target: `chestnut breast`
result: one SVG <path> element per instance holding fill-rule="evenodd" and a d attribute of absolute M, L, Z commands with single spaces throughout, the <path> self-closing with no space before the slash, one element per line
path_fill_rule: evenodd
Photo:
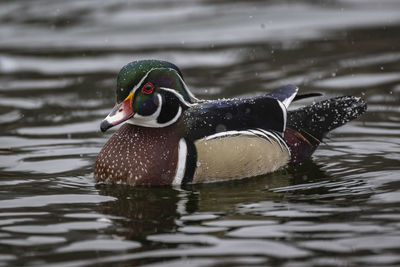
<path fill-rule="evenodd" d="M 99 182 L 128 184 L 133 185 L 162 185 L 171 184 L 176 173 L 178 157 L 178 143 L 182 135 L 180 129 L 181 129 L 179 121 L 170 126 L 161 128 L 150 128 L 132 125 L 127 123 L 121 126 L 119 130 L 108 140 L 99 154 L 95 166 L 95 179 Z"/>

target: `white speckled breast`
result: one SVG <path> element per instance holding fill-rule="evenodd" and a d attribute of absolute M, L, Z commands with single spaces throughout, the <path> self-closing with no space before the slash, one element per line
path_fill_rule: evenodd
<path fill-rule="evenodd" d="M 142 185 L 149 184 L 156 185 L 171 184 L 177 168 L 178 150 L 178 145 L 180 137 L 176 124 L 162 128 L 149 128 L 137 126 L 129 124 L 124 124 L 120 128 L 107 142 L 99 154 L 95 166 L 95 177 L 98 182 L 115 183 L 120 183 L 134 185 Z"/>

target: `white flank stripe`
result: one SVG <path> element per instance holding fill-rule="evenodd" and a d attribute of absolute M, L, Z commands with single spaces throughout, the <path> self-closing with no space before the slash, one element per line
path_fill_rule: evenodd
<path fill-rule="evenodd" d="M 246 136 L 256 136 L 264 138 L 270 142 L 274 142 L 278 144 L 281 147 L 282 151 L 286 150 L 289 154 L 290 156 L 291 154 L 290 149 L 280 135 L 277 134 L 260 128 L 256 128 L 258 129 L 253 129 L 238 131 L 233 130 L 231 131 L 222 132 L 205 137 L 206 140 L 208 140 L 230 136 L 235 136 L 239 135 Z"/>
<path fill-rule="evenodd" d="M 284 132 L 286 128 L 287 115 L 287 111 L 286 107 L 281 101 L 277 100 L 282 110 L 283 117 L 284 121 L 284 125 L 283 123 L 284 126 L 282 130 L 282 132 Z"/>
<path fill-rule="evenodd" d="M 231 130 L 233 131 L 229 131 L 217 133 L 206 137 L 206 140 L 210 140 L 212 139 L 219 138 L 227 136 L 238 135 L 247 135 L 254 136 L 255 134 L 249 131 L 239 131 Z"/>
<path fill-rule="evenodd" d="M 179 185 L 182 183 L 182 179 L 183 179 L 186 167 L 187 149 L 186 141 L 182 138 L 181 138 L 179 142 L 178 153 L 178 157 L 177 168 L 175 176 L 172 184 L 175 185 Z"/>
<path fill-rule="evenodd" d="M 292 102 L 298 91 L 298 89 L 296 86 L 296 92 L 294 93 L 289 97 L 282 101 L 282 103 L 286 106 L 284 107 L 288 108 L 291 102 Z"/>
<path fill-rule="evenodd" d="M 266 132 L 262 131 L 260 130 L 262 129 L 259 129 L 255 130 L 248 130 L 255 134 L 260 136 L 260 135 L 269 141 L 272 142 L 272 141 L 270 137 Z"/>
<path fill-rule="evenodd" d="M 272 132 L 269 132 L 263 129 L 258 129 L 258 130 L 275 139 L 281 147 L 282 150 L 286 149 L 289 153 L 290 156 L 290 153 L 291 155 L 290 150 L 286 143 L 282 138 L 281 136 L 276 133 Z"/>
<path fill-rule="evenodd" d="M 275 142 L 280 145 L 281 149 L 283 150 L 287 150 L 290 156 L 290 150 L 285 142 L 282 138 L 282 137 L 277 134 L 273 133 L 275 132 L 270 132 L 260 128 L 256 128 L 258 129 L 252 129 L 240 131 L 233 131 L 235 130 L 223 132 L 208 136 L 204 139 L 209 140 L 224 137 L 231 136 L 235 136 L 239 135 L 246 136 L 260 136 L 266 139 L 270 142 L 274 141 Z"/>

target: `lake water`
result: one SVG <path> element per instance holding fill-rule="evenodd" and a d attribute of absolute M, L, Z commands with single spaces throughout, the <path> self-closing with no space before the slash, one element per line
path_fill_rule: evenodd
<path fill-rule="evenodd" d="M 21 1 L 0 2 L 0 266 L 269 266 L 400 266 L 400 0 L 267 1 L 127 1 L 49 0 Z M 188 186 L 181 188 L 96 185 L 93 176 L 93 164 L 100 149 L 113 132 L 100 133 L 99 124 L 113 106 L 116 75 L 122 66 L 133 60 L 148 58 L 165 59 L 180 66 L 188 85 L 198 97 L 209 99 L 258 95 L 290 83 L 297 84 L 302 92 L 322 92 L 326 98 L 342 95 L 362 96 L 368 103 L 368 112 L 359 119 L 333 132 L 318 149 L 310 161 L 300 166 L 292 166 L 262 177 L 219 183 Z"/>

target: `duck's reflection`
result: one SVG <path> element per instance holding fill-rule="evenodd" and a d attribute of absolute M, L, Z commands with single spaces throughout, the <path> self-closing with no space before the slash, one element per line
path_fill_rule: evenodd
<path fill-rule="evenodd" d="M 329 177 L 314 163 L 310 161 L 300 166 L 292 166 L 278 172 L 259 177 L 215 183 L 190 185 L 179 188 L 170 186 L 158 187 L 136 187 L 121 185 L 106 185 L 102 184 L 97 186 L 101 194 L 116 197 L 117 201 L 107 202 L 102 204 L 100 212 L 120 218 L 115 220 L 120 224 L 114 228 L 115 234 L 122 236 L 130 240 L 146 241 L 146 237 L 153 234 L 176 232 L 183 224 L 181 216 L 201 212 L 232 216 L 236 206 L 243 203 L 250 203 L 269 200 L 278 201 L 282 199 L 282 193 L 277 193 L 272 189 L 323 179 Z"/>
<path fill-rule="evenodd" d="M 98 189 L 100 190 L 100 194 L 115 197 L 116 201 L 105 203 L 101 207 L 99 212 L 115 216 L 122 219 L 116 219 L 120 225 L 115 229 L 118 235 L 123 235 L 126 239 L 135 240 L 140 240 L 144 241 L 148 235 L 161 232 L 168 232 L 173 231 L 177 227 L 176 219 L 180 217 L 180 211 L 176 206 L 181 200 L 180 192 L 170 187 L 134 187 L 122 185 L 97 185 Z"/>

